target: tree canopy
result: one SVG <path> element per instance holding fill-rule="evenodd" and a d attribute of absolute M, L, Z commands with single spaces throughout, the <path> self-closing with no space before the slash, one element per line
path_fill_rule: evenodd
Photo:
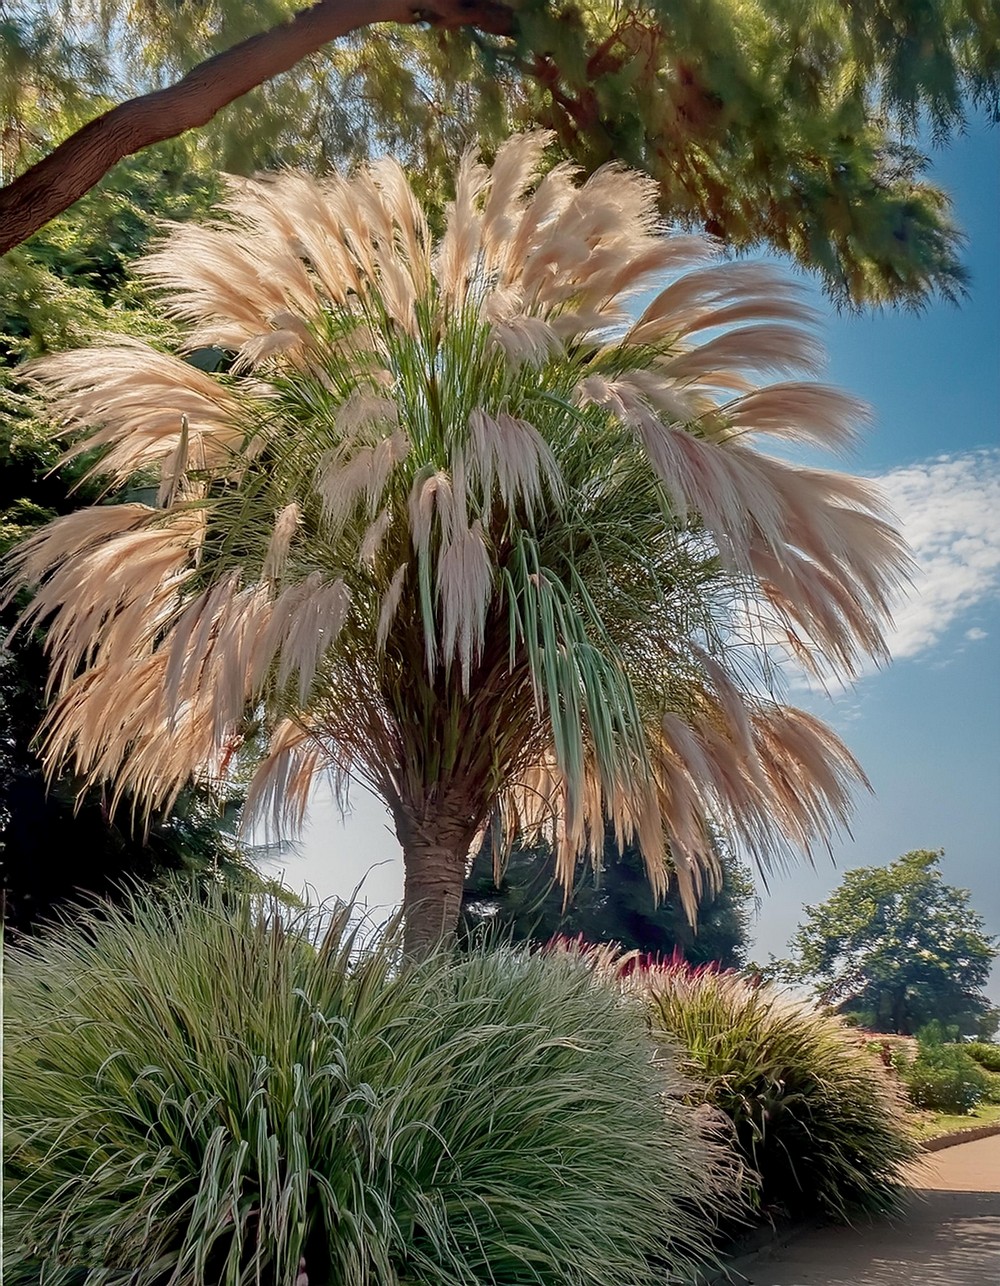
<path fill-rule="evenodd" d="M 718 884 L 706 883 L 699 898 L 694 924 L 674 886 L 658 901 L 651 889 L 642 855 L 633 844 L 619 852 L 613 832 L 607 831 L 600 863 L 579 862 L 571 888 L 564 888 L 557 877 L 553 851 L 547 843 L 531 848 L 515 845 L 496 881 L 491 845 L 485 844 L 476 856 L 464 889 L 462 933 L 471 936 L 482 930 L 515 940 L 545 943 L 559 935 L 595 943 L 612 943 L 653 956 L 682 958 L 692 966 L 715 962 L 725 968 L 740 968 L 745 964 L 755 887 L 750 872 L 724 845 L 719 845 Z"/>
<path fill-rule="evenodd" d="M 111 0 L 68 6 L 60 0 L 43 0 L 7 16 L 0 32 L 4 169 L 9 185 L 0 195 L 1 249 L 22 239 L 78 197 L 128 152 L 198 126 L 186 143 L 192 154 L 243 171 L 289 163 L 326 169 L 388 152 L 419 171 L 429 192 L 445 190 L 458 152 L 475 140 L 489 151 L 512 129 L 537 123 L 555 130 L 563 149 L 589 171 L 614 157 L 655 177 L 662 213 L 720 236 L 734 248 L 772 245 L 818 273 L 834 296 L 857 303 L 918 302 L 934 289 L 954 298 L 964 283 L 947 198 L 923 177 L 922 125 L 943 141 L 973 108 L 997 116 L 1000 87 L 1000 10 L 992 0 L 854 0 L 849 6 L 830 0 L 679 0 L 554 2 L 545 0 L 430 0 L 424 5 L 326 0 L 298 12 L 294 0 L 248 6 L 225 0 L 197 5 Z"/>
<path fill-rule="evenodd" d="M 986 933 L 983 918 L 970 907 L 970 892 L 944 883 L 941 867 L 942 851 L 915 850 L 886 866 L 861 867 L 846 873 L 840 887 L 825 902 L 806 908 L 807 919 L 793 938 L 793 976 L 815 986 L 819 998 L 877 1030 L 909 1034 L 934 1021 L 975 1033 L 984 1019 L 990 1020 L 992 1011 L 982 991 L 998 953 L 997 940 Z"/>

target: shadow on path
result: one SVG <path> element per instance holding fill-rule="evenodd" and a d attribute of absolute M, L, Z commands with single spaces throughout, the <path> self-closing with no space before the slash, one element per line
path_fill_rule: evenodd
<path fill-rule="evenodd" d="M 922 1166 L 912 1177 L 917 1186 L 909 1197 L 904 1214 L 894 1223 L 885 1222 L 856 1228 L 830 1228 L 810 1232 L 768 1257 L 761 1257 L 737 1281 L 763 1286 L 1000 1286 L 1000 1138 L 962 1145 L 948 1150 L 947 1161 Z M 967 1175 L 968 1191 L 960 1182 Z"/>

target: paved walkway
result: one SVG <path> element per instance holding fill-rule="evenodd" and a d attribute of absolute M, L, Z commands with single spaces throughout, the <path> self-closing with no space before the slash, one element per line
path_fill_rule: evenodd
<path fill-rule="evenodd" d="M 756 1286 L 1000 1286 L 1000 1135 L 931 1153 L 914 1168 L 911 1179 L 914 1188 L 905 1216 L 893 1224 L 885 1223 L 857 1229 L 824 1229 L 809 1233 L 754 1263 L 744 1280 Z"/>

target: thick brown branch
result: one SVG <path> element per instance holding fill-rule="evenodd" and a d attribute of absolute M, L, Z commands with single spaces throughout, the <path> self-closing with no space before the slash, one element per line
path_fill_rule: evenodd
<path fill-rule="evenodd" d="M 445 27 L 469 25 L 494 34 L 510 34 L 514 24 L 510 8 L 491 0 L 356 0 L 321 0 L 283 24 L 258 34 L 199 64 L 175 84 L 116 106 L 69 137 L 49 155 L 0 191 L 0 255 L 17 245 L 89 191 L 119 160 L 148 146 L 206 124 L 225 106 L 263 83 L 283 73 L 333 39 L 373 24 L 426 22 Z"/>

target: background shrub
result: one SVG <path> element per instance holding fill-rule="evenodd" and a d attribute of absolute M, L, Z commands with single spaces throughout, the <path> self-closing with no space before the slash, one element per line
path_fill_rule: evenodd
<path fill-rule="evenodd" d="M 814 1214 L 845 1221 L 861 1213 L 880 1213 L 895 1208 L 903 1181 L 902 1166 L 917 1155 L 892 1078 L 880 1061 L 839 1018 L 817 1012 L 768 986 L 747 981 L 735 974 L 670 965 L 636 970 L 626 984 L 646 1000 L 654 1028 L 676 1039 L 684 1049 L 704 1100 L 724 1112 L 732 1121 L 738 1146 L 746 1162 L 759 1174 L 759 1201 L 763 1211 L 783 1210 L 796 1217 Z"/>
<path fill-rule="evenodd" d="M 980 1066 L 990 1073 L 1000 1074 L 1000 1045 L 986 1042 L 969 1042 L 962 1045 L 961 1049 Z"/>
<path fill-rule="evenodd" d="M 963 1048 L 949 1044 L 926 1043 L 921 1041 L 917 1055 L 902 1072 L 909 1098 L 916 1107 L 941 1113 L 962 1114 L 972 1111 L 992 1090 L 990 1077 Z"/>
<path fill-rule="evenodd" d="M 341 913 L 321 938 L 313 914 L 288 929 L 268 909 L 213 897 L 130 903 L 12 950 L 7 981 L 7 1281 L 10 1286 L 90 1280 L 147 1286 L 250 1283 L 291 1286 L 303 1266 L 312 1286 L 464 1286 L 481 1283 L 602 1286 L 679 1280 L 707 1256 L 705 1202 L 715 1203 L 715 1156 L 677 1095 L 680 1082 L 671 1062 L 649 1039 L 643 1013 L 573 960 L 501 951 L 437 958 L 400 974 L 393 934 L 360 951 Z"/>

